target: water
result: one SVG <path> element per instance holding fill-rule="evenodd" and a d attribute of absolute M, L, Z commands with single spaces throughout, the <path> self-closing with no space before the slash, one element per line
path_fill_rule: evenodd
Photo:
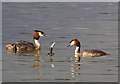
<path fill-rule="evenodd" d="M 3 31 L 2 39 L 3 44 L 2 59 L 2 81 L 5 82 L 117 82 L 118 80 L 118 31 L 117 18 L 118 14 L 117 7 L 117 3 L 81 3 L 83 2 L 75 3 L 48 3 L 40 2 L 38 3 L 3 3 L 3 17 L 2 21 Z M 41 52 L 39 52 L 39 56 L 31 56 L 15 55 L 11 53 L 7 53 L 5 49 L 5 45 L 10 42 L 14 42 L 20 40 L 26 40 L 32 42 L 33 32 L 34 29 L 42 30 L 49 36 L 40 38 L 40 42 L 42 46 Z M 81 58 L 80 62 L 76 63 L 74 61 L 74 47 L 67 48 L 66 46 L 72 38 L 78 38 L 81 42 L 81 50 L 88 49 L 100 49 L 111 54 L 106 56 L 100 57 L 87 57 Z M 54 57 L 47 56 L 48 50 L 52 42 L 56 42 L 54 50 Z"/>

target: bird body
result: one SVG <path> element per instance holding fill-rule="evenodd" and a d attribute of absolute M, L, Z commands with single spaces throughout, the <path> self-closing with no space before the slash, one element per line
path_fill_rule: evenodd
<path fill-rule="evenodd" d="M 75 56 L 84 57 L 97 57 L 109 54 L 105 52 L 104 51 L 92 49 L 88 50 L 80 51 L 81 44 L 80 43 L 78 40 L 79 39 L 74 39 L 70 41 L 70 45 L 67 46 L 74 46 L 72 45 L 76 46 L 75 51 Z"/>
<path fill-rule="evenodd" d="M 40 50 L 40 44 L 38 40 L 39 40 L 40 36 L 45 36 L 45 33 L 41 31 L 37 30 L 34 30 L 34 34 L 33 39 L 34 43 L 33 43 L 26 41 L 22 40 L 11 43 L 8 43 L 6 46 L 6 50 L 12 52 L 31 52 L 35 50 Z"/>

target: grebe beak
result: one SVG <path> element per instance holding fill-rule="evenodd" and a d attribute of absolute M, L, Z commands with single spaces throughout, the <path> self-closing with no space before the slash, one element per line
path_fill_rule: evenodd
<path fill-rule="evenodd" d="M 43 34 L 43 36 L 46 36 L 46 34 Z"/>
<path fill-rule="evenodd" d="M 68 47 L 75 45 L 75 41 L 71 40 L 67 46 Z"/>
<path fill-rule="evenodd" d="M 66 47 L 70 47 L 70 44 L 66 46 Z"/>

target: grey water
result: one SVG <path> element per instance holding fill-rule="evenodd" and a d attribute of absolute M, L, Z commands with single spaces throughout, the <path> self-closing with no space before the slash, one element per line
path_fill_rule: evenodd
<path fill-rule="evenodd" d="M 28 2 L 23 2 L 17 3 L 3 2 L 2 5 L 2 81 L 5 82 L 117 82 L 118 80 L 118 23 L 118 4 L 111 2 L 62 2 L 34 2 L 36 3 Z M 26 56 L 21 54 L 7 53 L 5 47 L 7 43 L 14 42 L 20 40 L 24 40 L 28 41 L 33 42 L 33 32 L 35 29 L 43 31 L 48 35 L 39 39 L 41 46 L 41 50 L 38 56 L 34 55 L 36 54 Z M 79 62 L 75 62 L 74 55 L 74 47 L 65 47 L 70 43 L 68 42 L 74 38 L 80 39 L 81 45 L 81 50 L 88 49 L 97 49 L 102 50 L 110 54 L 102 57 L 82 57 Z M 53 52 L 55 52 L 53 56 L 47 56 L 48 50 L 52 42 L 56 42 Z"/>

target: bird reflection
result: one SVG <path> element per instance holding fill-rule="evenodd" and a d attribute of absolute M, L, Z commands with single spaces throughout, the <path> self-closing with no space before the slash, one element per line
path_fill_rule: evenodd
<path fill-rule="evenodd" d="M 34 61 L 33 68 L 34 68 L 36 72 L 36 76 L 35 74 L 36 77 L 36 80 L 39 80 L 40 78 L 40 70 L 41 66 L 40 62 L 42 61 L 41 58 L 41 53 L 38 49 L 38 51 L 35 51 L 34 54 Z"/>
<path fill-rule="evenodd" d="M 75 55 L 75 62 L 80 62 L 81 59 L 82 58 L 77 55 Z"/>
<path fill-rule="evenodd" d="M 50 65 L 50 67 L 53 68 L 54 66 L 53 61 L 54 53 L 50 53 L 48 54 Z"/>
<path fill-rule="evenodd" d="M 48 55 L 50 63 L 51 62 L 53 62 L 54 53 L 53 52 L 49 52 Z"/>
<path fill-rule="evenodd" d="M 47 55 L 49 56 L 49 61 L 52 62 L 53 62 L 53 55 L 51 56 Z"/>
<path fill-rule="evenodd" d="M 41 76 L 41 62 L 45 60 L 42 60 L 41 57 L 41 53 L 38 49 L 38 51 L 35 51 L 34 54 L 34 61 L 33 68 L 35 69 L 36 75 L 35 73 L 35 78 L 36 80 L 40 80 Z M 50 67 L 53 68 L 54 67 L 53 60 L 53 55 L 55 54 L 49 56 L 49 61 L 51 62 Z"/>
<path fill-rule="evenodd" d="M 80 62 L 79 64 L 80 60 L 80 57 L 76 56 L 75 55 L 75 59 L 73 63 L 72 61 L 71 68 L 71 80 L 76 80 L 77 77 L 80 73 Z"/>

